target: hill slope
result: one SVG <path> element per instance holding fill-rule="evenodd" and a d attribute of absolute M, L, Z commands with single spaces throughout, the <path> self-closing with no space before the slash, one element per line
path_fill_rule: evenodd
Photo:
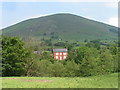
<path fill-rule="evenodd" d="M 17 36 L 24 37 L 43 38 L 48 38 L 57 39 L 55 38 L 66 40 L 83 40 L 88 39 L 92 40 L 95 39 L 99 39 L 106 40 L 104 39 L 112 40 L 116 40 L 117 38 L 117 28 L 113 26 L 112 26 L 102 23 L 87 19 L 76 15 L 70 14 L 53 14 L 55 15 L 51 15 L 38 18 L 32 19 L 27 20 L 14 25 L 3 29 L 3 33 L 4 35 Z"/>

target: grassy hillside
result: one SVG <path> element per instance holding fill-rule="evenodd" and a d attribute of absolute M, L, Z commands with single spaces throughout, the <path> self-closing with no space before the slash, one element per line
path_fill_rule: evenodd
<path fill-rule="evenodd" d="M 3 77 L 2 82 L 2 87 L 5 88 L 118 88 L 118 73 L 114 73 L 114 74 L 99 76 L 89 77 L 68 77 L 70 78 L 66 77 Z"/>
<path fill-rule="evenodd" d="M 76 15 L 70 14 L 53 14 L 55 15 L 51 15 L 38 18 L 32 19 L 27 20 L 14 25 L 3 29 L 3 34 L 8 35 L 14 36 L 18 36 L 27 38 L 29 37 L 41 39 L 42 38 L 46 38 L 50 39 L 50 38 L 54 40 L 58 39 L 67 40 L 81 40 L 90 39 L 88 40 L 98 39 L 107 40 L 105 39 L 112 40 L 116 40 L 117 38 L 117 28 L 109 25 L 98 22 L 81 17 Z"/>

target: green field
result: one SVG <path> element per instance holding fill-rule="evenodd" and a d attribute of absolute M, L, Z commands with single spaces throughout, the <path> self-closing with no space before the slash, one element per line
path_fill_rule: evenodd
<path fill-rule="evenodd" d="M 116 73 L 113 74 L 101 76 L 85 77 L 3 77 L 2 80 L 2 88 L 118 88 L 118 74 Z"/>

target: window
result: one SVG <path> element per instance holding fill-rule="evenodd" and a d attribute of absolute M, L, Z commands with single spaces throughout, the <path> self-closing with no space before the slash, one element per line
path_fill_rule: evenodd
<path fill-rule="evenodd" d="M 59 54 L 62 55 L 62 53 Z"/>
<path fill-rule="evenodd" d="M 58 59 L 58 56 L 56 56 L 56 59 Z"/>
<path fill-rule="evenodd" d="M 63 53 L 63 55 L 66 55 L 66 53 Z"/>
<path fill-rule="evenodd" d="M 66 56 L 64 56 L 64 59 L 66 59 Z"/>
<path fill-rule="evenodd" d="M 58 53 L 55 54 L 58 55 Z"/>

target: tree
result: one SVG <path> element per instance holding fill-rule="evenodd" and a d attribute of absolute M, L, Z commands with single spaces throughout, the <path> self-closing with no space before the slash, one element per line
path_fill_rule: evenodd
<path fill-rule="evenodd" d="M 3 76 L 16 76 L 25 75 L 25 65 L 27 57 L 29 57 L 30 53 L 27 49 L 24 48 L 24 43 L 17 37 L 11 37 L 3 36 L 2 39 L 2 68 Z"/>
<path fill-rule="evenodd" d="M 114 68 L 115 63 L 117 63 L 115 59 L 114 61 L 115 57 L 113 60 L 113 57 L 109 50 L 105 50 L 105 51 L 101 53 L 99 58 L 100 62 L 99 61 L 98 66 L 100 67 L 99 70 L 100 68 L 99 72 L 100 70 L 102 74 L 110 73 L 113 72 L 115 67 Z"/>
<path fill-rule="evenodd" d="M 98 55 L 98 50 L 95 48 L 89 48 L 81 47 L 79 50 L 79 54 L 78 59 L 80 63 L 79 67 L 80 69 L 79 68 L 80 72 L 79 70 L 81 76 L 89 76 L 96 75 L 96 71 L 98 58 L 99 53 Z"/>
<path fill-rule="evenodd" d="M 92 40 L 94 41 L 87 42 L 86 46 L 89 47 L 93 47 L 99 49 L 100 49 L 101 42 L 98 40 Z"/>
<path fill-rule="evenodd" d="M 77 64 L 81 64 L 82 61 L 85 56 L 86 51 L 90 48 L 84 46 L 79 48 L 78 48 L 76 52 L 76 56 L 75 59 L 74 59 Z"/>
<path fill-rule="evenodd" d="M 84 41 L 85 43 L 88 42 L 88 39 L 85 39 Z"/>
<path fill-rule="evenodd" d="M 78 70 L 79 72 L 79 67 L 78 66 L 74 61 L 74 60 L 67 62 L 65 66 L 66 70 L 66 76 L 69 77 L 74 77 L 79 75 Z"/>
<path fill-rule="evenodd" d="M 51 76 L 58 77 L 62 77 L 66 76 L 66 69 L 63 64 L 59 62 L 54 62 L 56 63 L 52 64 L 51 65 L 49 68 L 49 72 Z"/>
<path fill-rule="evenodd" d="M 73 45 L 69 43 L 70 44 L 66 44 L 65 48 L 69 49 L 68 50 L 68 54 L 69 52 L 68 57 L 66 60 L 67 61 L 75 60 L 73 59 L 76 57 L 75 53 L 76 55 L 76 50 L 75 50 Z"/>
<path fill-rule="evenodd" d="M 114 55 L 116 55 L 118 52 L 118 48 L 117 44 L 112 44 L 111 46 L 110 44 L 109 50 L 110 48 L 110 52 Z"/>

